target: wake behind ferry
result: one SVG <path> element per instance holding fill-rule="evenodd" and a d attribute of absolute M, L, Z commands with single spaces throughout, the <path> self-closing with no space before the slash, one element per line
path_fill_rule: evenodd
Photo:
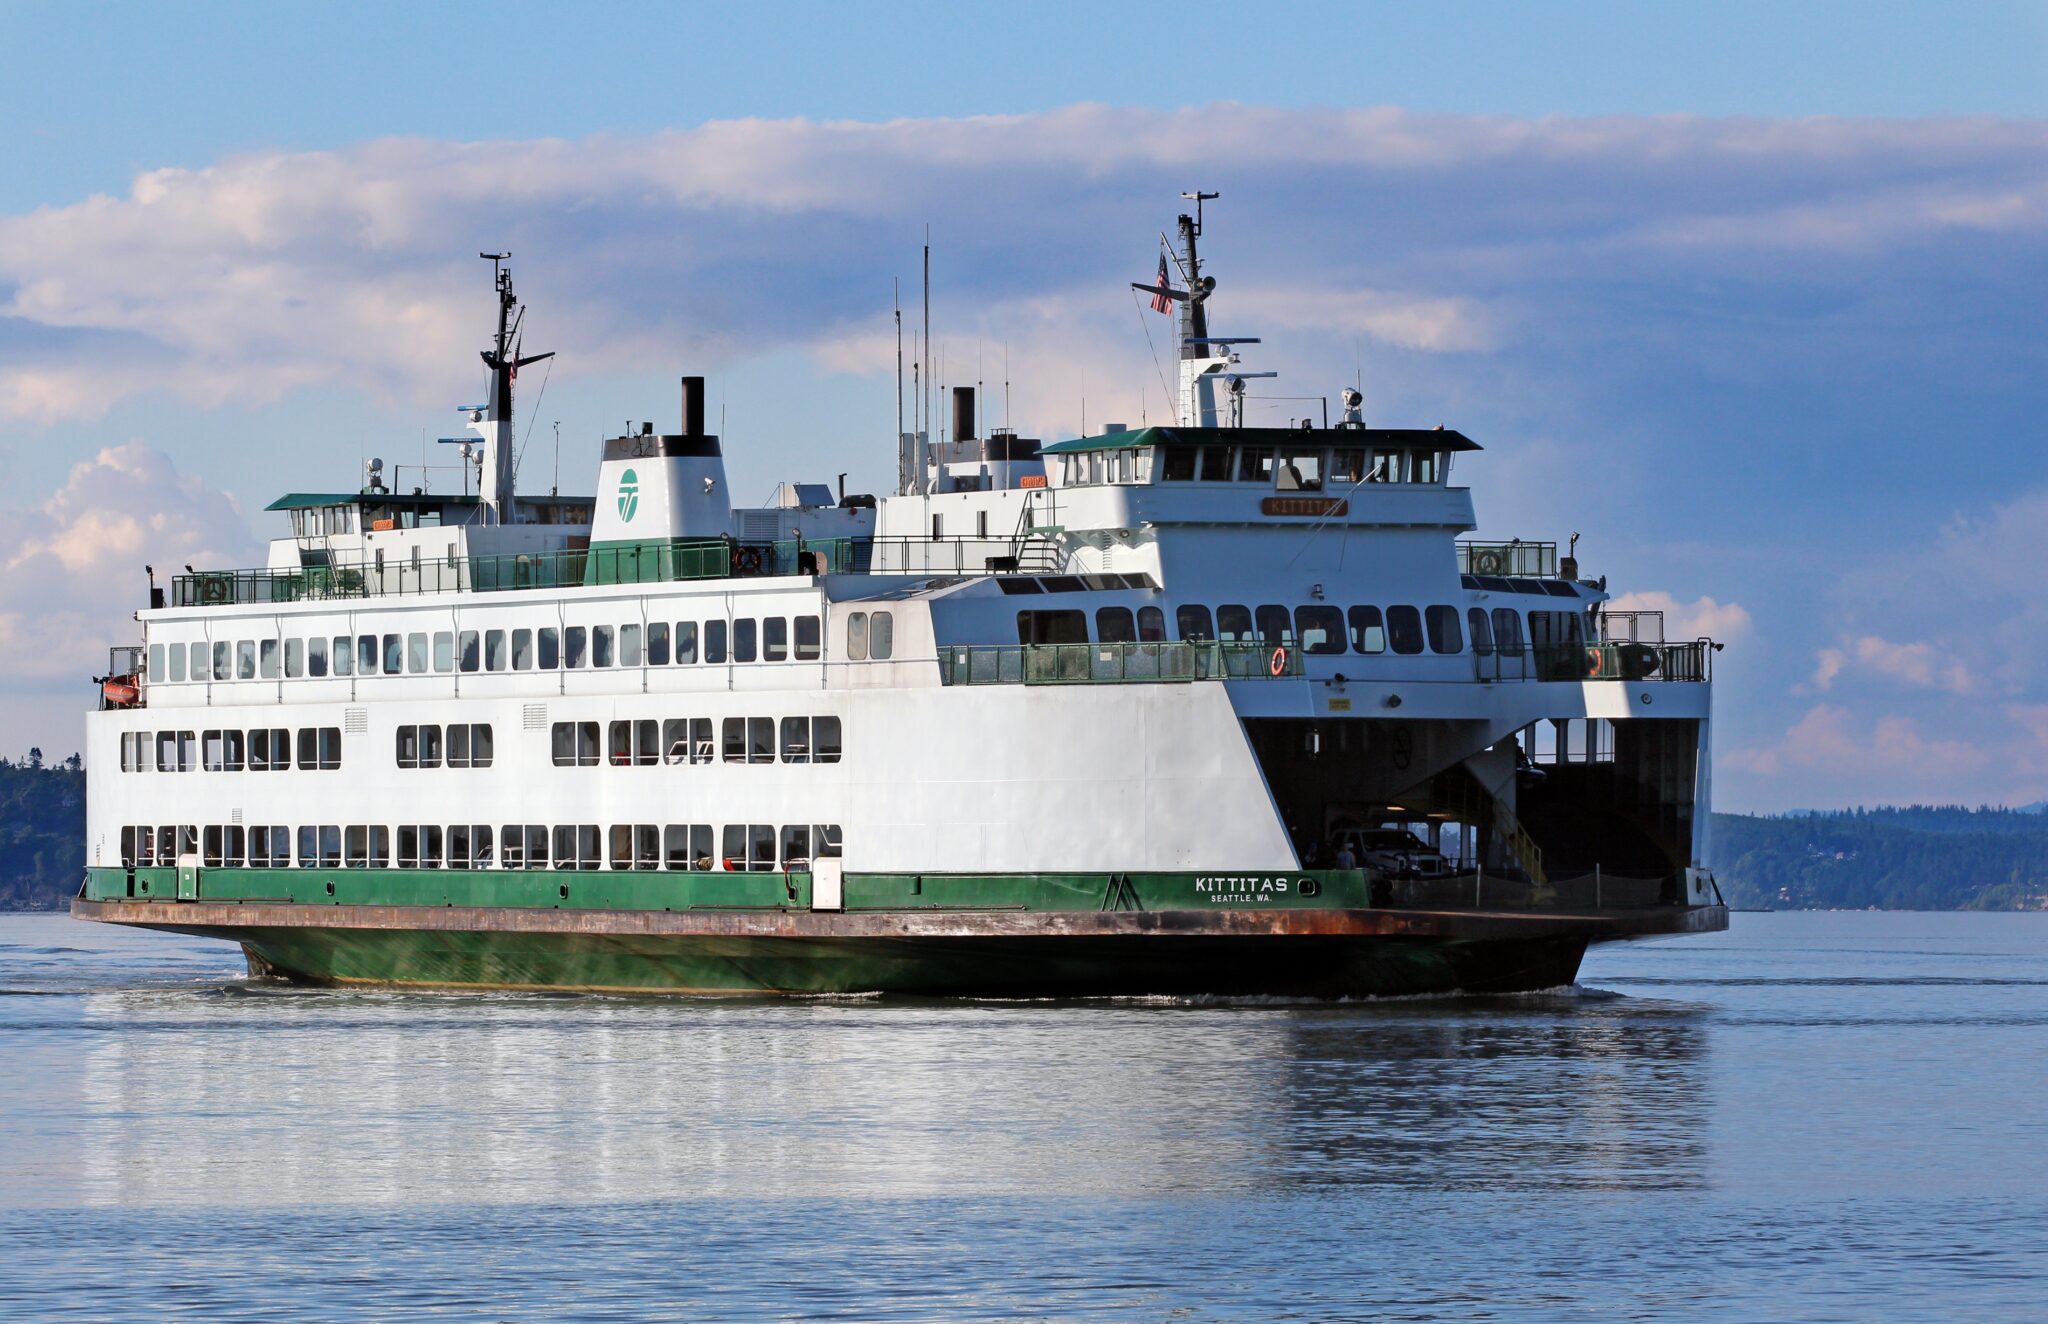
<path fill-rule="evenodd" d="M 787 482 L 766 507 L 734 507 L 699 377 L 682 377 L 679 431 L 637 426 L 603 443 L 595 498 L 518 492 L 512 410 L 523 320 L 505 255 L 492 255 L 498 313 L 461 496 L 391 481 L 373 460 L 356 491 L 290 493 L 270 505 L 290 522 L 260 569 L 191 570 L 152 592 L 139 643 L 116 647 L 88 726 L 88 868 L 74 916 L 237 941 L 255 974 L 312 983 L 703 993 L 1342 996 L 1535 989 L 1571 983 L 1588 942 L 1726 928 L 1727 912 L 1702 859 L 1708 816 L 1711 640 L 1666 640 L 1657 614 L 1608 610 L 1609 588 L 1549 541 L 1476 542 L 1473 497 L 1450 476 L 1479 446 L 1454 429 L 1367 427 L 1357 391 L 1343 392 L 1338 419 L 1246 427 L 1247 337 L 1211 335 L 1199 194 L 1143 293 L 1178 326 L 1176 421 L 1048 443 L 981 426 L 973 388 L 954 388 L 950 428 L 897 427 L 897 491 L 878 498 Z"/>

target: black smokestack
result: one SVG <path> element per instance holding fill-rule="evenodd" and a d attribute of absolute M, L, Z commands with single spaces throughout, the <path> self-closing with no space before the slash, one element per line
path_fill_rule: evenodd
<path fill-rule="evenodd" d="M 955 386 L 953 390 L 952 439 L 957 442 L 974 438 L 976 433 L 975 414 L 975 388 Z"/>
<path fill-rule="evenodd" d="M 682 421 L 682 435 L 689 437 L 700 437 L 704 435 L 704 391 L 705 379 L 701 376 L 682 376 L 681 381 Z"/>

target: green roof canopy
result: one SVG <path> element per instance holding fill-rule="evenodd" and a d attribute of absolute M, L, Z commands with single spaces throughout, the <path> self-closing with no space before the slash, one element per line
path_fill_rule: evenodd
<path fill-rule="evenodd" d="M 1475 451 L 1482 448 L 1457 430 L 1344 428 L 1314 429 L 1266 428 L 1186 428 L 1161 426 L 1068 440 L 1044 446 L 1040 454 L 1055 455 L 1167 445 L 1200 446 L 1269 446 L 1277 449 L 1332 446 L 1368 447 L 1375 450 Z"/>

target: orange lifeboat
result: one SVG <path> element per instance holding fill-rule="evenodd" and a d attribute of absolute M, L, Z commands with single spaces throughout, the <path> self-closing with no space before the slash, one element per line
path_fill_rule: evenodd
<path fill-rule="evenodd" d="M 113 707 L 124 708 L 138 705 L 141 698 L 137 675 L 108 676 L 102 683 L 103 698 Z"/>

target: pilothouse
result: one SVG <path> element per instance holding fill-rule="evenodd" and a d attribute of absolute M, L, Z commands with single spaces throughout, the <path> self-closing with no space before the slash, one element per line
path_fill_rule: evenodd
<path fill-rule="evenodd" d="M 1287 428 L 1246 424 L 1249 337 L 1210 334 L 1214 282 L 1197 254 L 1208 194 L 1196 193 L 1144 294 L 1175 319 L 1179 390 L 1173 423 L 1051 441 L 981 427 L 972 389 L 956 388 L 947 430 L 897 429 L 897 490 L 877 497 L 790 481 L 763 507 L 734 506 L 699 376 L 681 377 L 676 431 L 640 425 L 602 442 L 593 496 L 521 493 L 513 409 L 516 374 L 550 356 L 526 353 L 507 254 L 490 254 L 498 306 L 459 493 L 373 464 L 357 490 L 292 492 L 270 506 L 290 521 L 261 567 L 191 570 L 139 615 L 142 639 L 117 646 L 89 726 L 88 871 L 73 913 L 86 919 L 217 935 L 242 943 L 254 973 L 308 982 L 676 992 L 1365 995 L 1569 984 L 1588 942 L 1724 928 L 1727 914 L 1703 861 L 1708 816 L 1711 640 L 1666 640 L 1657 614 L 1609 610 L 1608 584 L 1545 540 L 1475 541 L 1474 442 L 1455 429 L 1366 427 L 1357 391 Z"/>

